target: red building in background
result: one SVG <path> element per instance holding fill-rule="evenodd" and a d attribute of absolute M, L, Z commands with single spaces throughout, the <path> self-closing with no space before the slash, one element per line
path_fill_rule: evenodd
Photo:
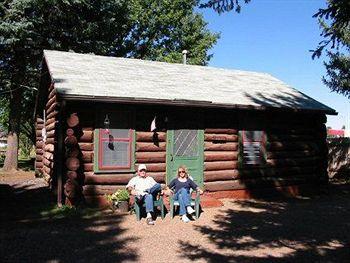
<path fill-rule="evenodd" d="M 345 130 L 343 129 L 338 130 L 334 129 L 327 129 L 327 137 L 344 137 L 345 135 Z"/>

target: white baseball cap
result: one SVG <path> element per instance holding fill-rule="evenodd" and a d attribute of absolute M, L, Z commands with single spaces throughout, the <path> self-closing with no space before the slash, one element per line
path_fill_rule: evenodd
<path fill-rule="evenodd" d="M 147 168 L 145 164 L 141 164 L 139 165 L 138 166 L 138 171 L 145 170 L 147 170 Z"/>

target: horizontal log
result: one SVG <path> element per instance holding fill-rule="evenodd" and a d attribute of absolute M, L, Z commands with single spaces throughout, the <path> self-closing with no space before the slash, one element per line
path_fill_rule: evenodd
<path fill-rule="evenodd" d="M 47 144 L 44 146 L 44 150 L 50 152 L 54 153 L 52 152 L 54 152 L 54 148 L 55 148 L 53 144 Z"/>
<path fill-rule="evenodd" d="M 66 121 L 68 126 L 69 127 L 71 128 L 76 127 L 79 123 L 79 118 L 77 114 L 78 113 L 71 113 L 68 117 Z"/>
<path fill-rule="evenodd" d="M 89 185 L 124 185 L 125 188 L 125 186 L 130 180 L 132 178 L 135 176 L 133 173 L 113 174 L 95 174 L 92 172 L 86 172 L 84 173 L 85 181 L 84 179 L 84 184 Z M 161 173 L 147 172 L 147 176 L 153 177 L 158 183 L 164 183 L 165 181 L 165 173 Z"/>
<path fill-rule="evenodd" d="M 207 182 L 214 181 L 227 180 L 231 180 L 236 179 L 239 177 L 239 173 L 237 169 L 231 169 L 233 170 L 229 170 L 211 171 L 204 171 L 204 181 Z"/>
<path fill-rule="evenodd" d="M 66 154 L 67 158 L 72 157 L 78 158 L 80 155 L 81 151 L 78 149 L 80 148 L 74 147 L 70 148 L 69 147 L 66 151 Z"/>
<path fill-rule="evenodd" d="M 78 141 L 81 142 L 93 142 L 93 131 L 87 130 L 83 130 L 83 134 L 79 137 Z"/>
<path fill-rule="evenodd" d="M 36 162 L 42 162 L 43 160 L 43 155 L 37 154 L 36 157 L 35 161 L 36 159 Z"/>
<path fill-rule="evenodd" d="M 238 141 L 238 137 L 237 135 L 233 135 L 215 134 L 204 134 L 204 140 L 207 141 L 221 141 L 232 142 L 236 142 Z"/>
<path fill-rule="evenodd" d="M 239 180 L 230 180 L 226 181 L 221 181 L 209 182 L 205 182 L 204 185 L 205 191 L 213 192 L 216 191 L 235 190 L 241 189 L 245 189 L 246 187 L 244 183 Z"/>
<path fill-rule="evenodd" d="M 41 137 L 42 135 L 42 130 L 36 130 L 35 134 L 36 132 L 36 137 Z"/>
<path fill-rule="evenodd" d="M 216 152 L 212 151 L 214 152 L 204 152 L 204 160 L 207 161 L 222 161 L 237 160 L 238 156 L 238 152 Z"/>
<path fill-rule="evenodd" d="M 51 96 L 53 97 L 49 98 L 46 104 L 46 109 L 50 108 L 51 105 L 55 102 L 56 102 L 56 96 Z"/>
<path fill-rule="evenodd" d="M 56 143 L 55 138 L 47 138 L 46 140 L 46 144 L 55 144 Z"/>
<path fill-rule="evenodd" d="M 36 119 L 36 123 L 39 124 L 43 124 L 44 122 L 45 121 L 41 118 L 37 117 Z"/>
<path fill-rule="evenodd" d="M 48 119 L 55 117 L 57 115 L 58 115 L 59 112 L 55 110 L 55 111 L 50 112 L 47 116 L 47 120 Z"/>
<path fill-rule="evenodd" d="M 45 165 L 43 167 L 43 172 L 44 170 L 47 174 L 51 175 L 52 170 L 51 169 L 51 168 Z"/>
<path fill-rule="evenodd" d="M 64 186 L 64 192 L 65 196 L 71 199 L 74 199 L 77 195 L 79 191 L 80 186 L 79 185 L 76 181 L 77 180 L 71 179 L 67 179 L 67 180 Z"/>
<path fill-rule="evenodd" d="M 320 132 L 320 130 L 315 128 L 304 128 L 306 127 L 298 128 L 292 127 L 292 129 L 290 125 L 287 126 L 275 125 L 276 127 L 271 126 L 266 129 L 266 133 L 268 134 L 283 135 L 287 134 L 298 135 L 312 135 L 316 134 Z"/>
<path fill-rule="evenodd" d="M 154 178 L 156 182 L 161 183 L 165 183 L 165 172 L 147 172 L 147 176 L 153 177 Z"/>
<path fill-rule="evenodd" d="M 136 134 L 136 141 L 139 142 L 165 142 L 166 140 L 166 133 L 164 132 L 159 132 L 155 133 L 151 132 L 143 132 L 137 131 Z"/>
<path fill-rule="evenodd" d="M 44 152 L 43 157 L 49 160 L 53 160 L 54 155 L 53 154 L 53 153 L 48 152 Z"/>
<path fill-rule="evenodd" d="M 135 155 L 137 164 L 138 163 L 150 163 L 165 162 L 166 158 L 166 153 L 164 152 L 136 152 Z"/>
<path fill-rule="evenodd" d="M 55 118 L 49 118 L 51 119 L 47 119 L 45 125 L 46 125 L 46 129 L 49 129 L 47 127 L 52 124 L 55 123 L 59 122 L 55 120 L 57 119 Z"/>
<path fill-rule="evenodd" d="M 68 170 L 75 171 L 79 168 L 80 164 L 80 163 L 79 159 L 74 157 L 71 157 L 66 160 L 66 168 L 67 166 Z"/>
<path fill-rule="evenodd" d="M 46 134 L 46 137 L 49 138 L 54 138 L 55 136 L 55 130 L 50 130 L 52 131 L 48 131 Z"/>
<path fill-rule="evenodd" d="M 269 142 L 278 141 L 312 141 L 316 138 L 315 137 L 314 135 L 307 135 L 303 134 L 299 135 L 295 134 L 267 134 L 267 139 Z"/>
<path fill-rule="evenodd" d="M 205 142 L 204 145 L 204 150 L 207 151 L 237 151 L 238 149 L 238 143 L 221 143 Z"/>
<path fill-rule="evenodd" d="M 152 142 L 136 142 L 136 151 L 139 152 L 153 152 L 162 151 L 166 151 L 166 143 L 164 142 L 162 142 L 156 145 Z"/>
<path fill-rule="evenodd" d="M 223 170 L 236 169 L 238 166 L 238 162 L 236 161 L 218 161 L 216 162 L 204 162 L 204 170 L 207 171 Z"/>
<path fill-rule="evenodd" d="M 147 172 L 165 172 L 166 170 L 166 163 L 147 163 Z M 136 168 L 138 165 L 140 164 L 136 164 Z"/>
<path fill-rule="evenodd" d="M 115 192 L 120 189 L 125 189 L 125 185 L 84 185 L 83 188 L 83 194 L 86 195 L 100 195 L 111 194 Z"/>
<path fill-rule="evenodd" d="M 44 164 L 43 166 L 43 162 L 36 161 L 35 164 L 35 168 L 43 168 Z"/>
<path fill-rule="evenodd" d="M 71 136 L 66 136 L 66 138 L 64 140 L 65 145 L 69 147 L 72 147 L 78 144 L 78 142 L 77 138 L 73 135 Z"/>
<path fill-rule="evenodd" d="M 36 130 L 40 130 L 44 127 L 44 123 L 36 123 L 35 128 Z"/>
<path fill-rule="evenodd" d="M 93 151 L 84 151 L 80 152 L 82 153 L 82 158 L 83 162 L 88 163 L 89 163 L 93 162 L 93 158 L 94 154 Z"/>
<path fill-rule="evenodd" d="M 93 151 L 94 149 L 94 144 L 92 143 L 82 143 L 80 142 L 78 143 L 79 145 L 80 150 L 85 151 Z"/>
<path fill-rule="evenodd" d="M 73 136 L 74 134 L 74 130 L 72 128 L 68 128 L 66 131 L 66 135 L 69 136 Z"/>
<path fill-rule="evenodd" d="M 68 178 L 72 180 L 76 180 L 78 176 L 76 171 L 67 171 L 67 178 Z"/>
<path fill-rule="evenodd" d="M 262 188 L 271 188 L 284 186 L 291 185 L 295 185 L 302 184 L 314 181 L 318 179 L 310 176 L 305 177 L 287 178 L 265 178 L 261 179 L 231 180 L 225 181 L 205 182 L 204 185 L 205 190 L 210 192 L 215 191 L 237 190 L 244 189 L 249 189 L 247 190 Z"/>
<path fill-rule="evenodd" d="M 53 162 L 45 158 L 44 158 L 42 162 L 43 162 L 44 165 L 50 168 L 53 168 L 53 164 L 55 164 Z"/>
<path fill-rule="evenodd" d="M 313 166 L 309 167 L 307 166 L 303 167 L 299 167 L 298 166 L 294 167 L 283 167 L 275 168 L 271 167 L 251 168 L 243 168 L 239 169 L 239 177 L 242 178 L 266 177 L 282 177 L 293 176 L 303 174 L 311 174 L 315 173 L 316 169 L 317 168 Z"/>
<path fill-rule="evenodd" d="M 53 89 L 49 92 L 48 99 L 50 99 L 56 96 L 56 89 Z"/>
<path fill-rule="evenodd" d="M 205 128 L 205 133 L 222 134 L 237 134 L 238 132 L 238 130 L 236 129 L 230 129 L 214 128 L 207 128 L 206 130 Z"/>
<path fill-rule="evenodd" d="M 93 171 L 94 167 L 94 164 L 92 163 L 84 163 L 83 166 L 85 172 Z"/>
<path fill-rule="evenodd" d="M 303 157 L 309 157 L 317 155 L 315 151 L 306 150 L 304 151 L 283 151 L 267 152 L 267 159 L 273 159 L 284 158 Z"/>
<path fill-rule="evenodd" d="M 84 184 L 88 184 L 107 185 L 116 185 L 114 184 L 126 185 L 129 181 L 131 178 L 135 176 L 133 173 L 117 174 L 96 174 L 92 172 L 85 172 L 84 175 L 85 177 Z"/>
<path fill-rule="evenodd" d="M 59 103 L 56 102 L 52 103 L 50 107 L 46 109 L 46 114 L 48 115 L 54 111 L 58 106 L 58 104 Z"/>
<path fill-rule="evenodd" d="M 276 150 L 277 151 L 296 150 L 317 150 L 318 148 L 317 144 L 314 142 L 268 142 L 266 145 L 266 149 L 270 151 Z"/>
<path fill-rule="evenodd" d="M 280 167 L 281 166 L 290 166 L 309 165 L 313 165 L 320 162 L 320 158 L 318 157 L 310 157 L 308 158 L 299 158 L 277 159 L 271 159 L 267 160 L 267 165 L 270 166 Z"/>
<path fill-rule="evenodd" d="M 42 149 L 37 148 L 36 150 L 36 154 L 42 155 L 43 153 L 44 155 L 44 150 Z"/>
<path fill-rule="evenodd" d="M 44 145 L 44 142 L 42 141 L 36 141 L 36 148 L 38 149 L 42 149 Z"/>
<path fill-rule="evenodd" d="M 48 88 L 48 92 L 50 93 L 54 88 L 54 83 L 51 83 Z"/>

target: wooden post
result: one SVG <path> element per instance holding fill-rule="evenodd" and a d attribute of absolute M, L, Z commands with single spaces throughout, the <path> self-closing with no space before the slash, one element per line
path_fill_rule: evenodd
<path fill-rule="evenodd" d="M 57 162 L 56 168 L 57 167 L 56 173 L 57 175 L 57 205 L 58 207 L 62 207 L 63 184 L 63 160 L 64 156 L 63 151 L 63 143 L 64 137 L 63 139 L 64 134 L 63 125 L 65 120 L 63 119 L 65 108 L 66 103 L 63 99 L 61 105 L 61 106 L 58 117 L 58 124 L 56 130 L 57 128 L 58 133 L 57 158 L 55 158 Z"/>

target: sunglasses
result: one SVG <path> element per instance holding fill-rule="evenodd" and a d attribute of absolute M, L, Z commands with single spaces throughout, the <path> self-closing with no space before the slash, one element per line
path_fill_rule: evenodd
<path fill-rule="evenodd" d="M 146 172 L 146 170 L 144 169 L 142 169 L 138 172 Z"/>
<path fill-rule="evenodd" d="M 185 173 L 185 171 L 178 171 L 178 173 Z"/>

